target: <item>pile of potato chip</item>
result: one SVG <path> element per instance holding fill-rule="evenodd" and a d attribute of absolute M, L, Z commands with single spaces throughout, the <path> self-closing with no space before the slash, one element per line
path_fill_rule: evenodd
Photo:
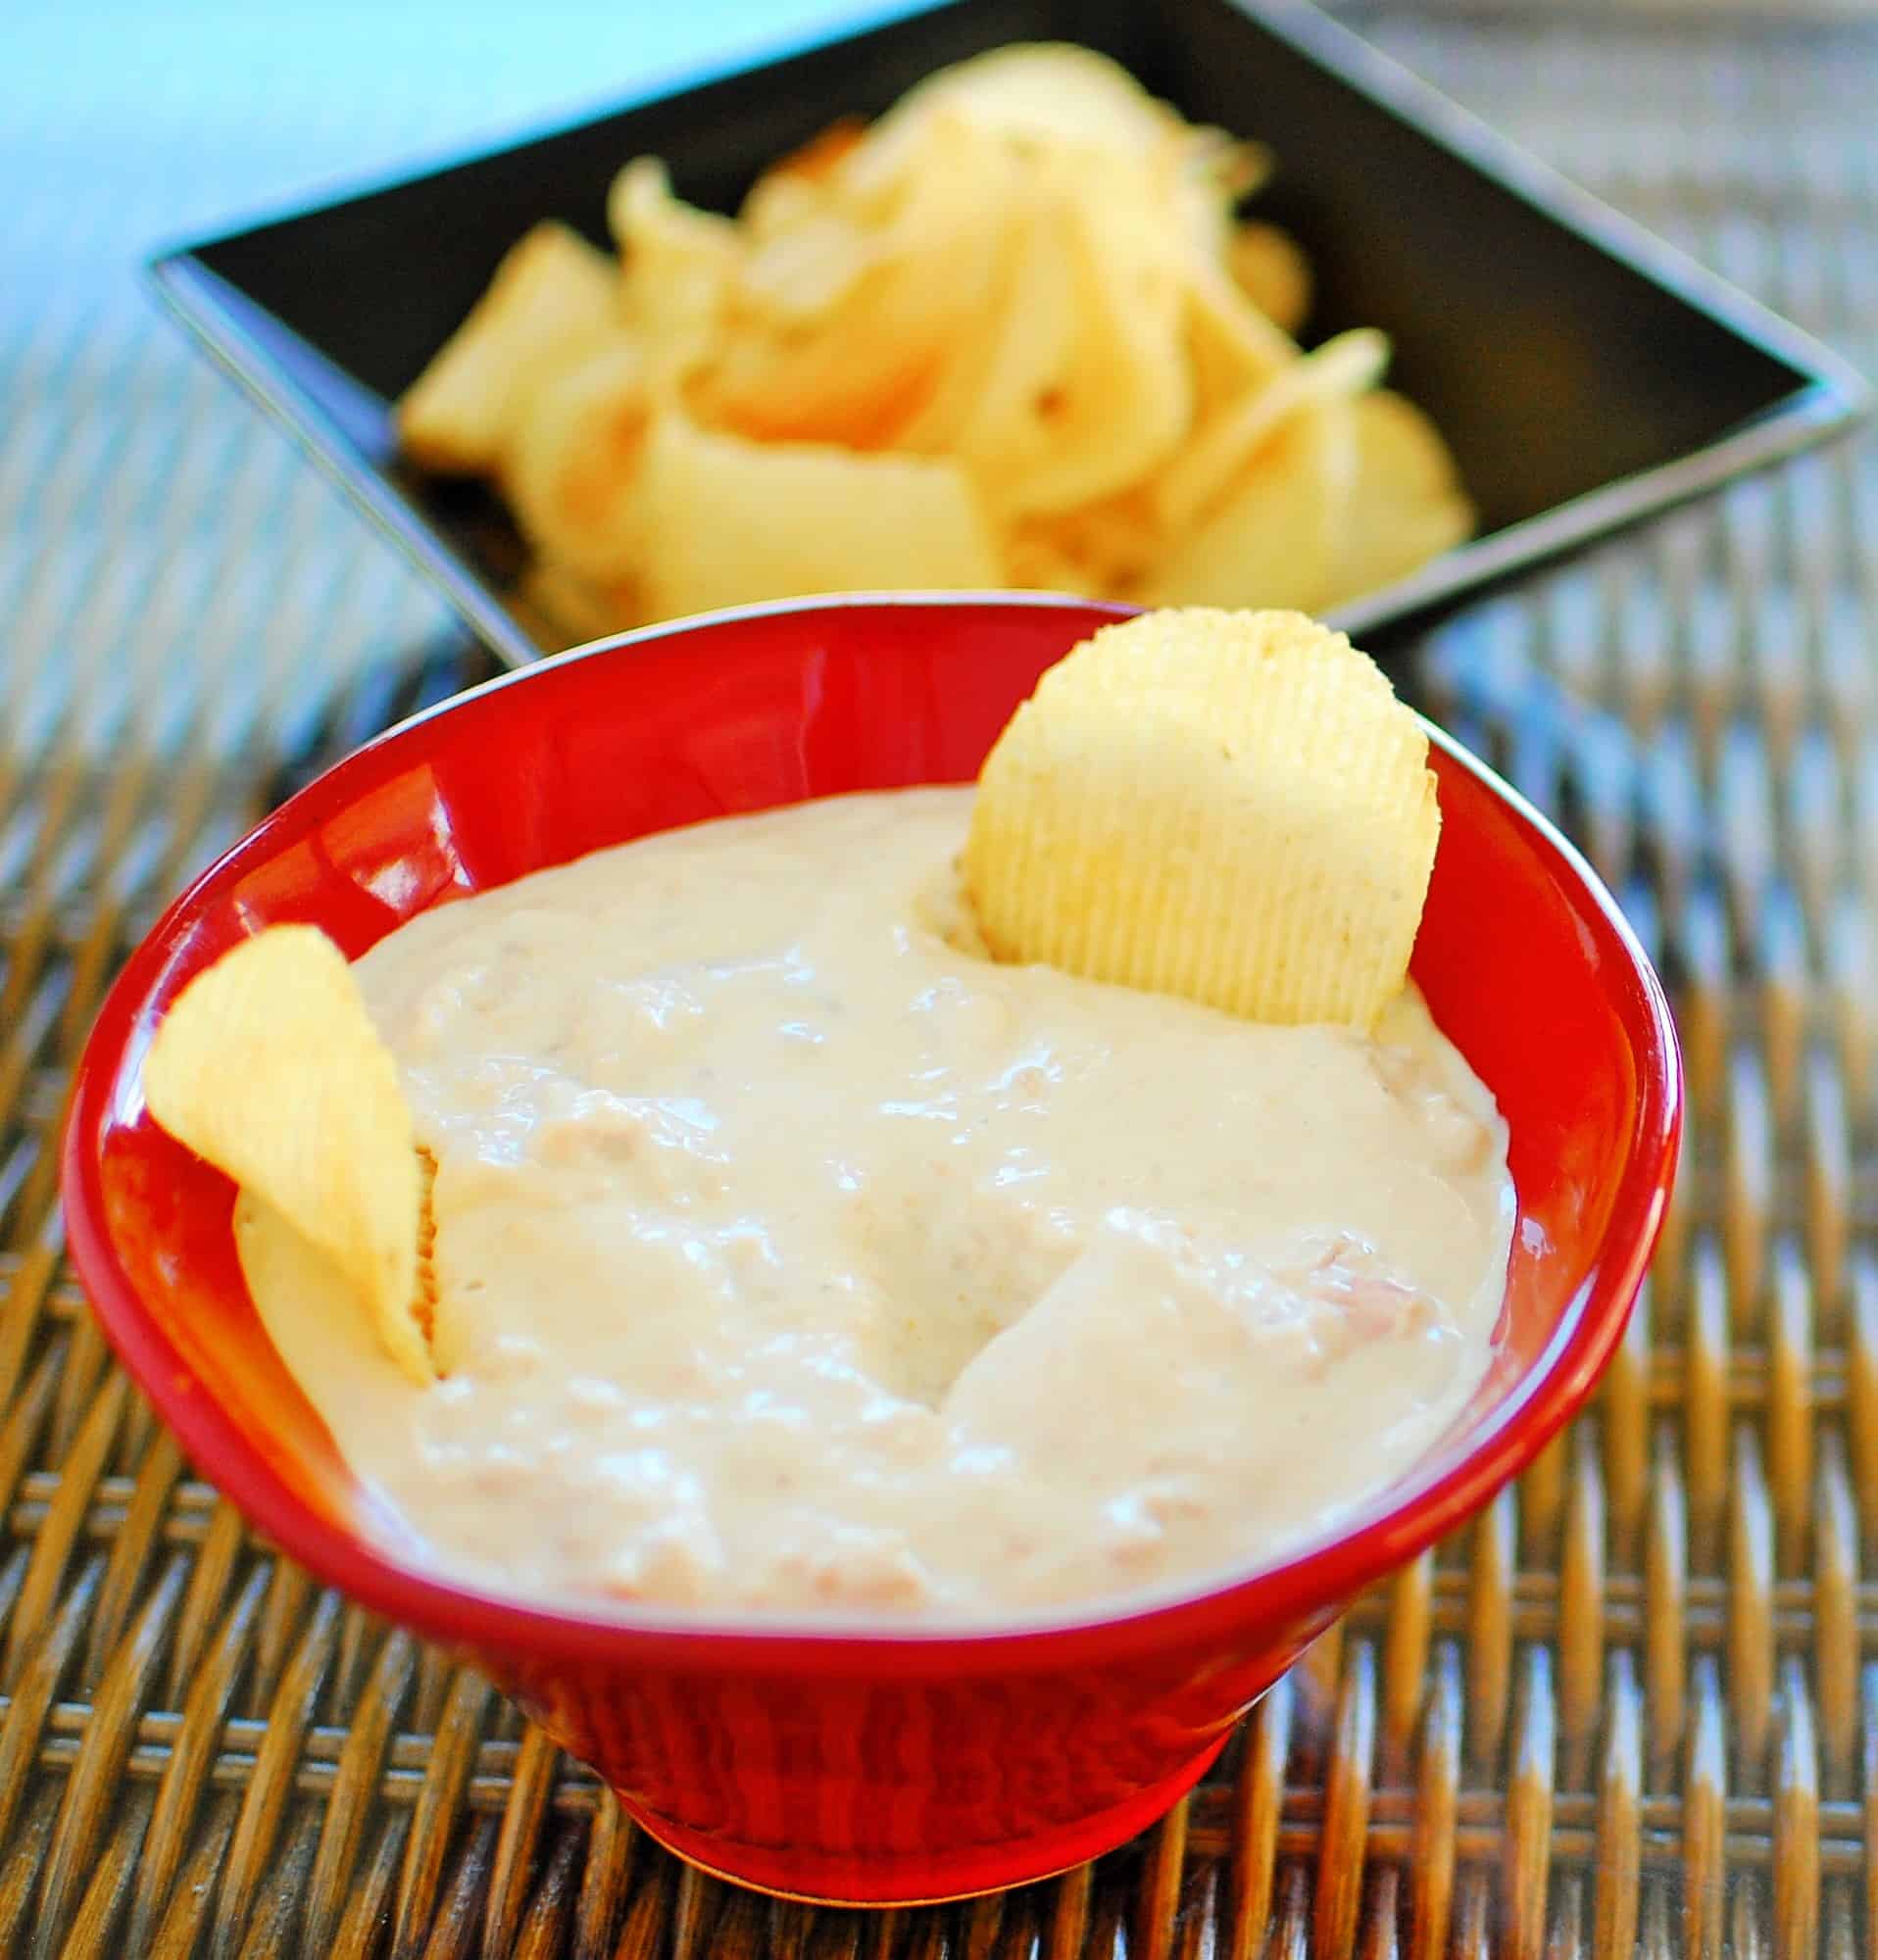
<path fill-rule="evenodd" d="M 1468 535 L 1473 517 L 1441 436 L 1412 404 L 1378 387 L 1390 350 L 1378 331 L 1347 331 L 1307 355 L 1294 338 L 1310 308 L 1310 270 L 1286 235 L 1235 212 L 1266 172 L 1262 151 L 1184 120 L 1093 51 L 1056 44 L 1007 47 L 931 76 L 870 127 L 844 122 L 763 175 L 734 220 L 682 204 L 656 159 L 627 165 L 608 200 L 617 259 L 558 223 L 540 223 L 510 252 L 484 297 L 398 406 L 401 441 L 420 466 L 487 477 L 501 489 L 535 552 L 534 597 L 567 626 L 588 632 L 772 597 L 836 590 L 1020 586 L 1163 604 L 1323 609 L 1400 577 Z"/>

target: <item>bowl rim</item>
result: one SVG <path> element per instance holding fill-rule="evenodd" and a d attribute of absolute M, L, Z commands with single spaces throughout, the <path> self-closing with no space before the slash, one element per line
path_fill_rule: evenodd
<path fill-rule="evenodd" d="M 1142 1651 L 1263 1621 L 1324 1613 L 1465 1520 L 1537 1454 L 1583 1403 L 1616 1347 L 1660 1232 L 1679 1154 L 1684 1097 L 1680 1050 L 1665 991 L 1635 933 L 1590 863 L 1543 813 L 1445 730 L 1420 716 L 1432 745 L 1483 786 L 1557 873 L 1618 983 L 1608 995 L 1637 1055 L 1637 1095 L 1622 1175 L 1602 1239 L 1607 1251 L 1567 1302 L 1547 1346 L 1463 1451 L 1431 1457 L 1322 1530 L 1259 1562 L 1218 1568 L 1119 1598 L 991 1618 L 905 1622 L 860 1617 L 727 1614 L 623 1603 L 530 1602 L 427 1569 L 314 1512 L 211 1396 L 176 1392 L 195 1380 L 120 1262 L 107 1223 L 97 1139 L 138 1078 L 128 1053 L 144 1004 L 207 897 L 314 812 L 345 806 L 352 780 L 423 724 L 552 672 L 669 638 L 709 638 L 716 628 L 757 618 L 858 610 L 983 609 L 1059 611 L 1097 619 L 1128 617 L 1135 609 L 1052 594 L 951 591 L 843 594 L 727 608 L 591 641 L 420 710 L 342 758 L 243 835 L 190 882 L 139 944 L 108 992 L 75 1070 L 60 1163 L 71 1260 L 110 1345 L 190 1457 L 256 1528 L 321 1580 L 392 1619 L 439 1640 L 577 1662 L 635 1658 L 674 1665 L 734 1664 L 765 1673 L 794 1671 L 810 1652 L 877 1676 L 926 1673 L 941 1656 L 948 1671 L 976 1673 Z"/>

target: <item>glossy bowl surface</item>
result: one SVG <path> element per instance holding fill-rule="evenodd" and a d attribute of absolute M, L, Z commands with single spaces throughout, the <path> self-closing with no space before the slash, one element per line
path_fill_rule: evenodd
<path fill-rule="evenodd" d="M 331 1441 L 265 1338 L 241 1281 L 229 1231 L 230 1186 L 148 1120 L 138 1075 L 151 1031 L 178 987 L 236 939 L 273 921 L 317 922 L 354 957 L 413 913 L 655 829 L 846 790 L 970 778 L 996 733 L 1044 669 L 1115 610 L 1050 600 L 901 597 L 786 604 L 655 629 L 541 663 L 439 707 L 357 752 L 270 816 L 186 892 L 133 956 L 101 1013 L 78 1072 L 63 1165 L 71 1252 L 112 1345 L 203 1472 L 293 1557 L 380 1613 L 471 1655 L 570 1751 L 594 1765 L 653 1835 L 707 1868 L 780 1892 L 859 1903 L 930 1899 L 1018 1883 L 1095 1856 L 1144 1827 L 1206 1770 L 1239 1715 L 1360 1589 L 1458 1524 L 1533 1455 L 1582 1402 L 1618 1339 L 1656 1238 L 1673 1175 L 1681 1108 L 1677 1048 L 1660 987 L 1610 900 L 1573 851 L 1512 793 L 1437 732 L 1433 749 L 1446 820 L 1414 970 L 1438 1020 L 1494 1091 L 1508 1120 L 1520 1211 L 1497 1362 L 1475 1402 L 1438 1454 L 1329 1537 L 1275 1564 L 1130 1606 L 974 1630 L 698 1619 L 651 1609 L 544 1607 L 471 1592 L 381 1550 Z"/>

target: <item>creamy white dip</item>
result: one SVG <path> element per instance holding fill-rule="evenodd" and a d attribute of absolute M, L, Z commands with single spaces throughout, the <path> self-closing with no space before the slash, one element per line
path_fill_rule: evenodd
<path fill-rule="evenodd" d="M 1036 967 L 996 966 L 970 951 L 951 868 L 968 820 L 966 788 L 840 798 L 650 838 L 416 917 L 357 967 L 373 1017 L 398 1056 L 434 1179 L 437 1385 L 415 1388 L 378 1349 L 342 1285 L 274 1218 L 242 1204 L 242 1257 L 267 1327 L 365 1488 L 436 1565 L 505 1592 L 821 1611 L 972 1616 L 1113 1594 L 1255 1560 L 1321 1528 L 1410 1465 L 1458 1415 L 1488 1367 L 1514 1213 L 1504 1128 L 1488 1094 L 1410 993 L 1370 1040 L 1330 1028 L 1277 1028 Z"/>

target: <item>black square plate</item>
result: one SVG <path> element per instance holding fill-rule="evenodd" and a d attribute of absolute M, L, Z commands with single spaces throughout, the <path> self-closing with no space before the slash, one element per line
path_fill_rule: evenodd
<path fill-rule="evenodd" d="M 1064 38 L 1103 48 L 1186 114 L 1270 144 L 1280 171 L 1259 207 L 1301 238 L 1318 277 L 1311 338 L 1363 322 L 1385 328 L 1397 347 L 1391 380 L 1431 412 L 1451 442 L 1482 516 L 1482 535 L 1405 580 L 1342 609 L 1338 622 L 1374 640 L 1525 567 L 1826 437 L 1862 414 L 1870 391 L 1836 356 L 1512 147 L 1321 13 L 1294 0 L 956 0 L 522 143 L 159 257 L 151 268 L 161 295 L 264 408 L 284 421 L 507 663 L 522 663 L 558 643 L 516 593 L 525 550 L 498 501 L 481 490 L 424 479 L 398 459 L 388 409 L 479 296 L 503 252 L 537 219 L 559 216 L 604 244 L 604 196 L 616 169 L 642 152 L 666 158 L 681 196 L 727 210 L 766 164 L 844 114 L 875 114 L 934 68 L 1013 39 Z"/>

